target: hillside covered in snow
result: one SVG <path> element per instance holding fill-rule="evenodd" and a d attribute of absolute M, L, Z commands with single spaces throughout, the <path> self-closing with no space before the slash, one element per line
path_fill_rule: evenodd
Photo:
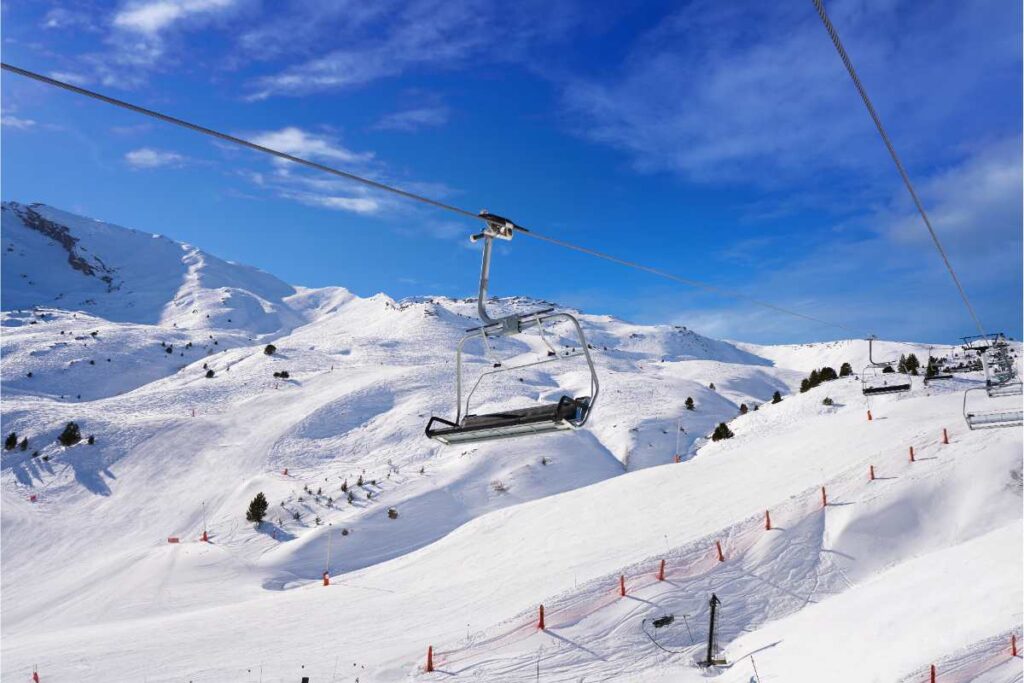
<path fill-rule="evenodd" d="M 908 393 L 866 398 L 859 377 L 869 351 L 861 339 L 778 347 L 714 340 L 679 325 L 638 325 L 597 313 L 580 313 L 601 381 L 601 396 L 586 427 L 578 431 L 446 448 L 423 435 L 429 416 L 455 416 L 455 346 L 475 319 L 475 299 L 359 297 L 341 287 L 306 289 L 174 241 L 36 205 L 6 202 L 2 209 L 0 315 L 2 432 L 17 444 L 2 452 L 1 680 L 28 681 L 35 666 L 44 681 L 446 680 L 529 681 L 924 681 L 934 663 L 942 681 L 1022 681 L 1022 667 L 1009 649 L 1022 624 L 1022 429 L 967 430 L 962 417 L 963 391 L 984 382 L 976 371 L 926 385 L 917 375 Z M 482 381 L 476 402 L 481 412 L 546 403 L 588 387 L 587 367 L 572 357 Z M 468 371 L 481 374 L 499 357 L 522 362 L 575 348 L 571 328 L 554 326 L 546 338 L 531 332 L 468 351 Z M 963 357 L 960 348 L 881 340 L 875 356 Z M 711 593 L 722 601 L 718 642 L 725 665 L 703 670 Z M 813 370 L 847 363 L 854 373 L 800 393 L 801 382 Z M 522 297 L 491 301 L 498 310 L 528 311 L 550 304 Z M 270 505 L 259 527 L 245 521 L 249 502 L 261 491 Z M 83 440 L 66 446 L 57 439 L 73 421 Z M 717 442 L 708 437 L 721 422 L 735 435 Z M 654 630 L 650 620 L 670 614 L 673 622 Z M 434 673 L 423 670 L 432 645 Z"/>

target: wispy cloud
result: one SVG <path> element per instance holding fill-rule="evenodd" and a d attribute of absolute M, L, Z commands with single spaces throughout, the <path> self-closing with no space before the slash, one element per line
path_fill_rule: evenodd
<path fill-rule="evenodd" d="M 308 205 L 324 208 L 366 215 L 377 213 L 380 208 L 379 202 L 374 199 L 366 197 L 352 197 L 325 195 L 307 192 L 282 191 L 280 195 L 282 198 L 295 200 Z"/>
<path fill-rule="evenodd" d="M 90 12 L 79 9 L 67 7 L 54 7 L 47 11 L 42 20 L 41 25 L 46 30 L 61 30 L 66 29 L 83 30 L 93 32 L 101 30 L 95 20 L 95 16 Z"/>
<path fill-rule="evenodd" d="M 262 132 L 247 137 L 251 142 L 293 155 L 312 159 L 338 161 L 349 163 L 362 163 L 373 159 L 373 153 L 356 153 L 346 148 L 336 141 L 326 136 L 314 134 L 297 127 L 286 127 L 279 130 Z"/>
<path fill-rule="evenodd" d="M 367 188 L 342 179 L 308 173 L 304 168 L 280 159 L 273 159 L 273 169 L 268 172 L 256 171 L 241 173 L 247 180 L 280 198 L 322 208 L 366 215 L 376 214 L 389 201 Z M 241 136 L 259 145 L 315 161 L 342 163 L 346 170 L 368 176 L 376 175 L 372 152 L 354 152 L 346 147 L 333 135 L 313 132 L 296 127 L 286 127 L 281 129 L 245 134 Z"/>
<path fill-rule="evenodd" d="M 868 231 L 856 233 L 833 231 L 830 238 L 786 263 L 773 263 L 750 277 L 758 284 L 752 295 L 866 332 L 875 332 L 889 337 L 942 340 L 951 320 L 961 322 L 967 331 L 971 323 L 927 232 L 902 186 L 894 185 L 891 199 L 881 208 L 857 219 Z M 917 186 L 933 223 L 983 320 L 1019 320 L 1022 279 L 1022 188 L 1024 184 L 1020 155 L 1021 139 L 1015 136 L 979 147 L 959 163 L 920 179 Z M 798 340 L 818 334 L 833 335 L 837 332 L 729 300 L 713 302 L 713 311 L 692 308 L 674 319 L 714 335 L 744 340 Z M 673 315 L 662 307 L 661 315 Z"/>
<path fill-rule="evenodd" d="M 51 78 L 76 85 L 87 85 L 93 80 L 89 77 L 76 72 L 60 71 L 54 71 L 49 74 Z"/>
<path fill-rule="evenodd" d="M 640 171 L 670 171 L 692 181 L 741 182 L 769 186 L 813 178 L 823 169 L 848 171 L 851 178 L 890 171 L 876 134 L 817 16 L 804 4 L 696 0 L 663 20 L 634 45 L 620 67 L 604 73 L 565 80 L 565 103 L 582 135 L 625 151 Z M 979 12 L 971 3 L 875 3 L 868 6 L 852 0 L 836 0 L 828 5 L 862 77 L 909 164 L 926 155 L 941 156 L 948 147 L 936 149 L 935 140 L 961 135 L 965 119 L 982 126 L 989 114 L 971 105 L 988 84 L 982 72 L 989 65 L 994 73 L 1013 64 L 1019 74 L 1020 52 L 1018 32 L 999 28 L 1019 25 L 1019 8 L 1010 3 Z M 919 27 L 912 40 L 902 34 L 907 24 Z M 942 106 L 936 108 L 934 94 L 941 93 Z"/>
<path fill-rule="evenodd" d="M 32 128 L 36 126 L 36 121 L 31 119 L 21 118 L 10 115 L 0 116 L 0 125 L 10 128 L 23 130 Z"/>
<path fill-rule="evenodd" d="M 121 2 L 111 11 L 98 9 L 85 3 L 75 4 L 70 2 L 47 11 L 39 24 L 46 30 L 79 34 L 83 32 L 103 34 L 102 40 L 87 51 L 65 56 L 67 67 L 55 72 L 53 77 L 79 84 L 94 83 L 121 89 L 137 88 L 146 82 L 152 72 L 175 60 L 176 47 L 184 43 L 183 37 L 188 31 L 224 22 L 254 0 L 130 0 Z"/>
<path fill-rule="evenodd" d="M 376 216 L 406 221 L 419 209 L 406 201 L 367 186 L 309 170 L 302 166 L 275 159 L 268 170 L 240 170 L 239 175 L 261 189 L 266 194 L 316 207 L 353 213 L 363 216 Z M 439 199 L 449 197 L 454 192 L 442 183 L 425 182 L 393 177 L 384 164 L 376 160 L 373 152 L 356 152 L 346 147 L 332 134 L 289 127 L 283 129 L 240 134 L 244 138 L 268 147 L 313 160 L 338 163 L 345 170 L 373 180 Z M 433 220 L 417 218 L 417 232 L 441 239 L 449 239 L 457 233 L 450 224 Z M 399 225 L 396 229 L 400 231 L 407 229 Z"/>
<path fill-rule="evenodd" d="M 344 47 L 314 56 L 253 81 L 250 99 L 262 99 L 273 96 L 296 96 L 355 87 L 380 79 L 393 77 L 414 69 L 449 69 L 462 67 L 475 58 L 502 61 L 522 58 L 530 53 L 529 47 L 564 39 L 568 28 L 580 19 L 573 6 L 532 0 L 510 3 L 498 3 L 479 0 L 452 2 L 445 0 L 383 0 L 378 3 L 350 3 L 346 2 L 306 3 L 295 11 L 305 19 L 300 27 L 288 22 L 293 30 L 287 34 L 290 45 L 281 44 L 281 27 L 276 23 L 251 31 L 243 37 L 242 44 L 255 59 L 269 41 L 269 50 L 279 56 L 302 51 L 302 47 L 320 42 L 328 35 L 332 44 L 342 43 Z M 500 35 L 500 49 L 495 49 L 495 35 Z"/>
<path fill-rule="evenodd" d="M 407 132 L 412 132 L 421 128 L 441 126 L 447 123 L 450 113 L 449 109 L 445 106 L 434 106 L 409 109 L 384 116 L 374 125 L 374 129 Z"/>
<path fill-rule="evenodd" d="M 157 150 L 150 148 L 141 148 L 127 152 L 124 156 L 126 163 L 135 168 L 142 169 L 149 169 L 165 167 L 175 167 L 183 165 L 185 158 L 181 155 L 174 152 Z"/>
<path fill-rule="evenodd" d="M 231 8 L 236 5 L 238 0 L 143 0 L 136 2 L 132 2 L 124 6 L 114 14 L 112 21 L 114 27 L 152 36 L 184 20 L 198 16 L 208 16 Z"/>

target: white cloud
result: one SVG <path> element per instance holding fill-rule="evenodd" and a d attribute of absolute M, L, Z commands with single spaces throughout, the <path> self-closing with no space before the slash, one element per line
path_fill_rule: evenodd
<path fill-rule="evenodd" d="M 36 126 L 36 121 L 29 119 L 25 119 L 9 115 L 3 115 L 0 119 L 0 125 L 11 128 L 25 130 Z"/>
<path fill-rule="evenodd" d="M 634 44 L 619 65 L 588 76 L 566 79 L 564 98 L 582 136 L 624 150 L 641 171 L 670 171 L 693 181 L 741 181 L 770 187 L 815 177 L 820 170 L 847 170 L 856 183 L 869 174 L 890 173 L 889 161 L 863 106 L 813 9 L 804 3 L 718 2 L 714 0 L 694 0 L 663 20 Z M 855 0 L 833 0 L 828 8 L 884 121 L 908 165 L 913 165 L 928 153 L 930 161 L 945 159 L 967 129 L 984 129 L 1000 112 L 970 104 L 1001 86 L 990 80 L 1020 69 L 1019 5 L 992 6 L 970 3 L 862 3 Z"/>
<path fill-rule="evenodd" d="M 354 87 L 380 79 L 396 76 L 416 68 L 459 68 L 475 58 L 494 60 L 533 59 L 535 47 L 564 39 L 580 17 L 573 5 L 536 0 L 502 3 L 483 0 L 403 0 L 383 0 L 371 3 L 298 3 L 288 17 L 242 35 L 242 47 L 252 58 L 261 59 L 266 52 L 277 56 L 294 52 L 307 56 L 310 44 L 342 46 L 253 81 L 251 100 L 280 95 L 299 95 Z"/>
<path fill-rule="evenodd" d="M 349 212 L 365 215 L 376 213 L 380 208 L 379 202 L 372 198 L 358 197 L 349 197 L 322 195 L 310 193 L 286 193 L 280 195 L 284 198 L 296 200 L 308 205 Z"/>
<path fill-rule="evenodd" d="M 350 163 L 365 162 L 371 159 L 373 155 L 369 153 L 356 153 L 349 150 L 329 138 L 313 134 L 296 127 L 287 127 L 279 130 L 264 132 L 248 137 L 251 142 L 296 156 L 309 158 L 315 160 L 330 160 Z"/>
<path fill-rule="evenodd" d="M 74 72 L 58 71 L 54 71 L 49 74 L 51 78 L 76 85 L 88 85 L 92 80 L 88 77 Z"/>
<path fill-rule="evenodd" d="M 125 161 L 130 165 L 136 168 L 155 168 L 171 166 L 181 166 L 185 158 L 178 154 L 173 152 L 157 150 L 150 148 L 140 148 L 129 152 L 125 154 Z"/>
<path fill-rule="evenodd" d="M 117 28 L 149 35 L 157 34 L 178 22 L 189 17 L 213 14 L 233 7 L 238 0 L 148 0 L 141 2 L 133 2 L 122 8 L 113 17 L 112 24 Z"/>
<path fill-rule="evenodd" d="M 80 29 L 88 31 L 94 31 L 98 30 L 93 17 L 89 12 L 75 10 L 64 7 L 56 7 L 49 10 L 44 16 L 41 24 L 44 29 L 52 30 L 73 29 Z"/>
<path fill-rule="evenodd" d="M 390 114 L 383 117 L 373 127 L 380 130 L 389 130 L 407 132 L 411 132 L 424 127 L 434 127 L 444 125 L 449 119 L 449 109 L 444 106 L 435 106 L 410 109 Z"/>

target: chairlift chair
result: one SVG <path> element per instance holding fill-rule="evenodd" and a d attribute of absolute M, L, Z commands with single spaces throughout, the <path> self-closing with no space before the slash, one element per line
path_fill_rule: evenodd
<path fill-rule="evenodd" d="M 994 405 L 991 399 L 1018 397 L 1022 395 L 1022 383 L 1009 352 L 1009 346 L 1004 335 L 1000 332 L 989 336 L 964 337 L 964 349 L 975 352 L 980 356 L 985 374 L 985 387 L 974 387 L 965 391 L 963 403 L 963 414 L 969 429 L 980 429 L 1019 426 L 1024 425 L 1024 411 L 1019 400 L 1014 401 L 1013 405 L 1006 405 L 1006 400 Z M 972 392 L 981 392 L 983 389 L 987 396 L 983 401 L 969 400 Z"/>
<path fill-rule="evenodd" d="M 911 390 L 912 384 L 909 376 L 897 374 L 892 368 L 894 362 L 877 362 L 873 360 L 873 342 L 876 337 L 872 335 L 868 338 L 869 348 L 869 365 L 864 368 L 861 375 L 862 391 L 863 395 L 870 395 L 907 392 Z M 891 381 L 885 375 L 894 375 Z M 889 372 L 884 371 L 889 368 Z"/>
<path fill-rule="evenodd" d="M 1015 402 L 1015 407 L 1006 406 L 999 408 L 993 408 L 990 402 L 993 398 L 991 394 L 982 402 L 969 399 L 972 392 L 982 392 L 987 387 L 975 387 L 964 391 L 963 414 L 966 423 L 970 430 L 1019 426 L 1024 425 L 1024 412 L 1019 401 Z M 986 409 L 978 409 L 979 403 Z M 1005 398 L 1013 394 L 1003 394 Z"/>
<path fill-rule="evenodd" d="M 937 368 L 942 367 L 944 370 L 945 360 L 940 364 L 936 362 L 935 374 L 929 374 L 932 370 L 932 361 L 934 357 L 932 355 L 932 347 L 930 347 L 928 353 L 928 359 L 923 381 L 924 385 L 927 386 L 933 382 L 953 379 L 953 374 L 950 372 L 942 372 Z"/>
<path fill-rule="evenodd" d="M 483 232 L 471 237 L 472 241 L 484 240 L 481 273 L 477 306 L 482 325 L 468 330 L 459 343 L 456 352 L 456 415 L 453 421 L 432 415 L 425 429 L 426 436 L 445 444 L 471 443 L 577 429 L 585 424 L 595 405 L 599 390 L 598 378 L 583 329 L 575 316 L 551 308 L 494 318 L 488 315 L 486 304 L 493 239 L 510 240 L 515 230 L 523 229 L 503 217 L 481 212 L 488 226 Z M 471 399 L 483 380 L 512 371 L 580 357 L 585 359 L 590 375 L 590 392 L 588 396 L 563 395 L 555 402 L 533 407 L 512 409 L 480 415 L 471 412 Z M 491 370 L 480 374 L 463 400 L 463 348 L 469 340 L 480 339 L 486 352 L 490 353 L 489 338 L 514 336 L 532 328 L 537 329 L 547 349 L 547 354 L 539 360 L 510 366 L 495 360 Z M 578 340 L 577 351 L 560 354 L 549 344 L 544 334 L 545 325 L 558 321 L 569 322 Z"/>

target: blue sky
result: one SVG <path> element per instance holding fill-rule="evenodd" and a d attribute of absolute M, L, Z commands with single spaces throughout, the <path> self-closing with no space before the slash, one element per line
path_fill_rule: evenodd
<path fill-rule="evenodd" d="M 487 209 L 551 235 L 891 338 L 947 342 L 972 331 L 966 313 L 810 1 L 640 3 L 420 0 L 402 2 L 229 0 L 3 1 L 3 60 L 469 208 Z M 226 258 L 259 266 L 296 285 L 344 285 L 359 294 L 469 296 L 475 289 L 479 254 L 466 238 L 478 225 L 181 131 L 3 74 L 2 198 L 47 204 L 192 243 Z M 1017 0 L 831 1 L 828 8 L 986 326 L 1019 337 L 1021 330 L 1021 5 Z M 494 294 L 527 294 L 640 322 L 674 322 L 714 336 L 761 342 L 800 342 L 850 335 L 684 287 L 520 237 L 498 251 L 492 281 Z"/>

